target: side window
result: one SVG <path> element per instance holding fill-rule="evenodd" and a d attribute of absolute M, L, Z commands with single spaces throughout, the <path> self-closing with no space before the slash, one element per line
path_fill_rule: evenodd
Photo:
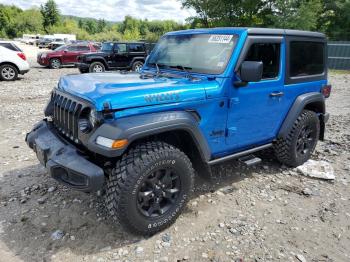
<path fill-rule="evenodd" d="M 144 46 L 141 44 L 129 44 L 129 52 L 143 52 L 144 50 Z"/>
<path fill-rule="evenodd" d="M 280 43 L 254 43 L 250 48 L 246 57 L 245 61 L 259 61 L 263 62 L 263 74 L 262 78 L 264 79 L 268 79 L 277 78 L 279 74 L 280 62 Z"/>
<path fill-rule="evenodd" d="M 90 51 L 90 48 L 87 46 L 77 46 L 77 51 Z"/>
<path fill-rule="evenodd" d="M 76 46 L 68 46 L 67 49 L 67 51 L 72 51 L 70 52 L 78 51 L 78 47 Z"/>
<path fill-rule="evenodd" d="M 127 45 L 125 44 L 115 44 L 114 49 L 114 50 L 118 50 L 118 53 L 126 53 L 127 51 Z"/>
<path fill-rule="evenodd" d="M 0 43 L 0 47 L 1 46 L 13 51 L 19 51 L 17 50 L 16 49 L 12 44 L 8 43 Z"/>
<path fill-rule="evenodd" d="M 324 71 L 324 43 L 320 42 L 296 41 L 292 41 L 290 44 L 290 77 L 309 76 L 322 74 Z"/>

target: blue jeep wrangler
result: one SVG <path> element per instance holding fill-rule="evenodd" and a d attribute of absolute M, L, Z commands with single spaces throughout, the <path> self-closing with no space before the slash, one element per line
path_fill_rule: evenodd
<path fill-rule="evenodd" d="M 307 161 L 314 150 L 318 140 L 324 139 L 325 125 L 329 117 L 325 109 L 325 98 L 330 95 L 331 87 L 327 82 L 327 63 L 326 38 L 322 33 L 275 29 L 216 28 L 180 31 L 168 33 L 161 39 L 146 61 L 141 73 L 106 73 L 63 76 L 53 91 L 45 112 L 46 118 L 35 125 L 32 131 L 27 134 L 26 141 L 53 178 L 72 188 L 86 192 L 100 191 L 105 192 L 106 204 L 109 213 L 130 231 L 140 234 L 153 234 L 167 227 L 174 222 L 189 199 L 195 175 L 211 176 L 211 166 L 227 160 L 241 158 L 248 164 L 255 164 L 259 158 L 250 156 L 255 152 L 272 147 L 279 161 L 288 166 L 295 167 Z"/>

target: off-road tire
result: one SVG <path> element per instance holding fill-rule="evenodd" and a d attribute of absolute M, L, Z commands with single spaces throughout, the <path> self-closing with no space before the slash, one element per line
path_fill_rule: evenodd
<path fill-rule="evenodd" d="M 152 235 L 166 228 L 172 224 L 180 214 L 188 201 L 193 189 L 194 173 L 190 160 L 183 152 L 171 145 L 161 142 L 147 142 L 139 144 L 129 150 L 117 163 L 111 174 L 107 179 L 106 194 L 105 193 L 106 206 L 112 218 L 118 221 L 128 230 L 133 233 L 141 235 Z M 176 170 L 176 173 L 180 179 L 181 184 L 181 188 L 175 201 L 165 213 L 156 217 L 146 217 L 138 208 L 138 193 L 142 185 L 148 176 L 161 168 L 170 168 Z"/>
<path fill-rule="evenodd" d="M 0 80 L 7 81 L 13 81 L 17 79 L 18 77 L 18 69 L 14 66 L 10 64 L 5 64 L 1 66 L 0 67 Z"/>
<path fill-rule="evenodd" d="M 58 58 L 52 58 L 51 60 L 50 58 L 50 63 L 49 65 L 51 69 L 57 69 L 61 68 L 62 64 L 60 59 Z"/>
<path fill-rule="evenodd" d="M 307 110 L 303 110 L 300 115 L 294 123 L 288 135 L 284 138 L 279 138 L 274 144 L 274 149 L 277 159 L 282 163 L 288 166 L 292 167 L 296 167 L 303 164 L 309 159 L 315 148 L 319 138 L 320 130 L 320 124 L 319 119 L 316 113 L 312 111 Z M 304 154 L 298 153 L 298 140 L 302 134 L 302 133 L 305 128 L 309 128 L 312 132 L 310 136 L 310 145 L 308 150 Z"/>
<path fill-rule="evenodd" d="M 144 63 L 141 61 L 135 61 L 132 65 L 132 71 L 136 72 L 140 72 L 142 67 L 143 67 Z"/>
<path fill-rule="evenodd" d="M 90 64 L 89 68 L 89 72 L 92 73 L 100 73 L 105 71 L 105 65 L 101 62 L 94 62 Z M 98 68 L 102 71 L 96 71 L 97 69 Z"/>

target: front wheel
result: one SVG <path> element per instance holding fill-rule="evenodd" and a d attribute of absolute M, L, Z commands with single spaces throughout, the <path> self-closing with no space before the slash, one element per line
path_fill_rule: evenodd
<path fill-rule="evenodd" d="M 107 181 L 106 204 L 108 210 L 112 218 L 116 219 L 131 232 L 144 235 L 151 235 L 164 229 L 173 223 L 179 215 L 186 204 L 193 189 L 194 171 L 191 163 L 187 156 L 180 150 L 168 144 L 161 142 L 145 142 L 134 147 L 117 162 L 116 166 Z"/>
<path fill-rule="evenodd" d="M 105 71 L 105 67 L 103 63 L 99 62 L 93 62 L 89 67 L 89 72 L 92 73 L 100 73 Z"/>
<path fill-rule="evenodd" d="M 275 154 L 280 162 L 287 165 L 292 167 L 296 167 L 305 163 L 309 159 L 315 148 L 319 138 L 320 130 L 320 124 L 319 119 L 316 113 L 312 111 L 307 110 L 303 110 L 300 115 L 294 123 L 293 127 L 285 138 L 279 138 L 274 145 Z"/>
<path fill-rule="evenodd" d="M 12 65 L 8 64 L 5 64 L 5 65 L 0 66 L 0 79 L 4 81 L 12 81 L 16 80 L 18 76 L 18 72 L 17 68 Z"/>

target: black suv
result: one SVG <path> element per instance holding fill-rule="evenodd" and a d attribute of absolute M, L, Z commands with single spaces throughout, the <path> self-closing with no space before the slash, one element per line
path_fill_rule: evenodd
<path fill-rule="evenodd" d="M 76 65 L 79 69 L 81 73 L 94 72 L 102 72 L 112 70 L 131 70 L 139 72 L 143 66 L 146 58 L 152 46 L 143 42 L 104 42 L 101 48 L 101 52 L 95 53 L 89 53 L 79 56 Z"/>

